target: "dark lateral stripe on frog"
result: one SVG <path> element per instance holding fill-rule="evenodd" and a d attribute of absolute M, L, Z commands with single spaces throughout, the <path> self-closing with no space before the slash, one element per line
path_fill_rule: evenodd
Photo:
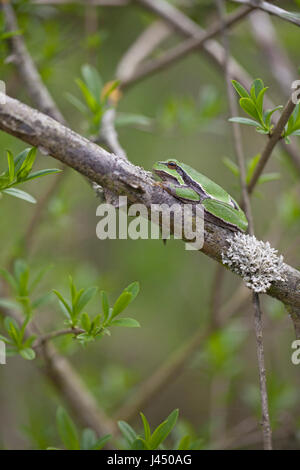
<path fill-rule="evenodd" d="M 191 178 L 182 168 L 177 165 L 177 170 L 186 185 L 193 189 L 200 196 L 200 200 L 201 202 L 206 199 L 211 198 L 205 191 L 201 185 L 202 184 L 198 183 Z"/>

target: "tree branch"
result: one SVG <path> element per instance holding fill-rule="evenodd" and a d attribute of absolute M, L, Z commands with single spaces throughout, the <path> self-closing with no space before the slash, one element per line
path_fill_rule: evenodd
<path fill-rule="evenodd" d="M 265 1 L 249 0 L 229 0 L 232 1 L 232 2 L 254 7 L 255 8 L 275 16 L 280 18 L 281 19 L 289 22 L 298 26 L 300 26 L 300 21 L 296 16 L 289 12 L 275 5 L 270 4 L 270 3 Z"/>
<path fill-rule="evenodd" d="M 156 184 L 151 174 L 123 159 L 106 151 L 97 145 L 67 128 L 51 118 L 10 97 L 6 96 L 6 104 L 0 107 L 0 129 L 23 140 L 31 145 L 45 148 L 50 155 L 76 170 L 93 181 L 120 194 L 126 195 L 131 203 L 139 202 L 144 204 L 150 209 L 152 204 L 167 203 L 169 206 L 178 201 Z M 284 266 L 285 281 L 275 281 L 267 293 L 285 303 L 300 307 L 300 272 L 285 264 Z M 221 255 L 228 245 L 227 239 L 233 236 L 231 231 L 212 224 L 207 221 L 205 225 L 205 240 L 202 252 L 221 263 Z"/>

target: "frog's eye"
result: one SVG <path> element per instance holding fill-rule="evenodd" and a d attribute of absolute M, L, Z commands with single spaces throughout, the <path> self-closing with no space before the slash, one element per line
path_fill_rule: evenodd
<path fill-rule="evenodd" d="M 176 169 L 177 167 L 176 163 L 171 161 L 167 163 L 167 165 L 169 169 Z"/>

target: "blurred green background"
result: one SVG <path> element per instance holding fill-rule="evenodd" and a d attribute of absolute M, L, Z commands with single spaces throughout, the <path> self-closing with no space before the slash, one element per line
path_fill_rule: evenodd
<path fill-rule="evenodd" d="M 182 242 L 171 240 L 164 246 L 161 240 L 97 240 L 95 231 L 97 222 L 96 208 L 99 203 L 85 179 L 72 170 L 44 212 L 30 252 L 24 255 L 33 272 L 44 266 L 54 264 L 40 286 L 41 293 L 56 289 L 68 295 L 68 274 L 72 275 L 78 287 L 97 286 L 108 291 L 113 302 L 124 287 L 136 280 L 140 282 L 141 292 L 127 312 L 141 323 L 141 329 L 113 329 L 111 338 L 107 336 L 85 348 L 80 347 L 69 336 L 54 342 L 70 360 L 108 414 L 116 416 L 121 405 L 133 396 L 139 385 L 199 330 L 205 331 L 210 323 L 212 296 L 217 264 L 202 254 L 185 250 Z M 220 184 L 238 200 L 239 196 L 238 181 L 223 162 L 224 157 L 235 159 L 228 116 L 226 89 L 222 73 L 202 54 L 194 53 L 163 72 L 142 81 L 125 92 L 118 107 L 119 112 L 142 114 L 152 121 L 144 131 L 131 126 L 120 126 L 119 138 L 131 161 L 150 171 L 154 161 L 171 157 L 186 162 Z M 213 331 L 208 342 L 202 343 L 181 371 L 142 410 L 153 425 L 157 424 L 175 408 L 180 408 L 179 434 L 186 429 L 202 439 L 204 448 L 222 439 L 239 423 L 259 417 L 258 373 L 251 304 L 249 300 L 239 308 L 234 319 L 225 320 L 221 335 Z M 136 5 L 120 8 L 96 8 L 98 31 L 91 36 L 88 31 L 85 8 L 78 6 L 34 6 L 21 2 L 18 9 L 18 18 L 28 47 L 54 99 L 74 130 L 87 135 L 87 126 L 82 116 L 66 98 L 67 91 L 80 98 L 80 92 L 75 82 L 84 63 L 96 66 L 104 82 L 114 79 L 117 64 L 130 45 L 155 17 Z M 62 399 L 31 362 L 13 356 L 6 366 L 0 366 L 0 443 L 5 448 L 43 448 L 58 441 L 55 423 L 55 412 Z M 300 447 L 299 392 L 299 367 L 291 363 L 291 343 L 295 337 L 292 324 L 281 303 L 262 295 L 264 316 L 265 344 L 271 415 L 277 447 Z M 278 148 L 268 164 L 268 172 L 280 172 L 280 179 L 259 187 L 252 200 L 257 238 L 272 240 L 290 265 L 299 267 L 299 243 L 300 209 L 297 175 L 288 157 Z M 277 106 L 286 100 L 254 38 L 248 20 L 232 28 L 230 36 L 232 54 L 254 78 L 260 77 L 269 88 L 267 94 Z M 1 242 L 0 265 L 4 267 L 11 256 L 18 253 L 19 243 L 35 210 L 33 205 L 5 195 L 1 200 Z M 299 65 L 299 28 L 276 18 L 273 22 L 282 45 L 296 69 Z M 28 97 L 14 66 L 4 61 L 9 52 L 5 41 L 1 45 L 1 79 L 6 82 L 8 94 L 30 104 Z M 63 318 L 54 294 L 36 318 L 45 331 L 63 328 Z M 266 138 L 243 126 L 244 148 L 248 161 L 262 149 Z M 205 28 L 216 18 L 216 11 L 211 2 L 199 2 L 188 13 Z M 218 296 L 220 304 L 225 305 L 237 291 L 241 281 L 229 272 L 225 272 L 225 279 Z M 0 137 L 1 169 L 6 165 L 5 149 L 9 148 L 15 154 L 26 147 L 22 142 L 1 132 Z M 39 200 L 51 182 L 52 175 L 23 187 Z M 35 169 L 57 167 L 57 161 L 39 153 Z M 235 446 L 261 447 L 258 427 L 257 440 L 236 442 Z M 154 55 L 160 55 L 165 48 L 181 40 L 174 34 Z M 100 309 L 100 298 L 96 297 L 88 309 L 96 314 Z M 295 2 L 284 2 L 292 10 L 300 10 Z M 138 413 L 132 423 L 139 428 Z"/>

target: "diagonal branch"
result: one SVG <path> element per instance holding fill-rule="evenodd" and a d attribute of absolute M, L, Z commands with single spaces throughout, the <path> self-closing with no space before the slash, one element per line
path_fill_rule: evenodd
<path fill-rule="evenodd" d="M 203 48 L 207 49 L 208 42 L 222 31 L 224 25 L 218 22 L 209 28 L 207 32 L 203 31 L 199 28 L 201 32 L 198 31 L 196 36 L 195 31 L 190 33 L 191 38 L 168 50 L 163 56 L 156 59 L 149 60 L 138 68 L 134 76 L 131 77 L 120 85 L 125 88 L 140 80 L 166 68 L 181 58 L 186 56 L 195 50 Z M 244 7 L 228 16 L 225 22 L 225 27 L 231 27 L 249 14 L 252 10 L 252 8 Z M 216 54 L 211 54 L 219 65 L 223 66 L 224 57 L 224 53 L 223 49 L 216 50 L 215 44 L 219 44 L 214 42 L 213 45 Z M 238 75 L 241 76 L 241 69 L 234 61 L 232 71 L 233 75 L 236 76 L 236 72 L 238 68 Z M 243 82 L 245 81 L 245 74 L 244 77 Z"/>
<path fill-rule="evenodd" d="M 178 201 L 157 185 L 150 174 L 126 160 L 108 152 L 49 117 L 30 107 L 16 100 L 6 96 L 6 104 L 0 107 L 0 129 L 34 146 L 43 146 L 51 156 L 76 170 L 93 181 L 120 194 L 126 195 L 131 203 L 141 203 L 151 210 L 151 204 L 165 203 L 170 206 Z M 300 272 L 285 264 L 284 269 L 285 281 L 275 281 L 267 293 L 289 305 L 300 307 Z M 227 240 L 233 237 L 233 233 L 229 230 L 207 222 L 205 226 L 205 238 L 204 245 L 201 251 L 221 263 L 222 251 L 226 250 L 228 244 Z"/>
<path fill-rule="evenodd" d="M 255 8 L 275 16 L 281 19 L 289 22 L 298 26 L 300 26 L 300 19 L 296 15 L 277 6 L 265 1 L 249 0 L 230 0 L 230 1 L 241 4 L 251 7 L 251 6 Z"/>

